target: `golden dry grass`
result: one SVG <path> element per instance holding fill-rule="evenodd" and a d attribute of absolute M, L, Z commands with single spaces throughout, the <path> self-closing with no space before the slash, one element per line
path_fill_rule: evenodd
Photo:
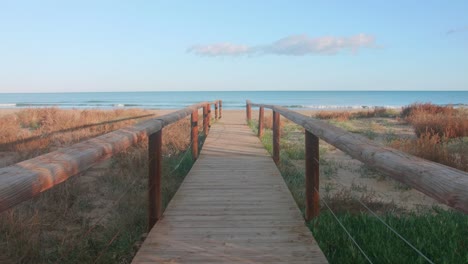
<path fill-rule="evenodd" d="M 0 117 L 0 151 L 16 152 L 19 156 L 17 161 L 27 159 L 45 153 L 52 151 L 60 147 L 65 147 L 83 140 L 91 138 L 135 123 L 141 119 L 129 120 L 111 123 L 107 123 L 114 120 L 153 114 L 147 110 L 135 109 L 95 110 L 66 110 L 55 108 L 42 108 L 38 109 L 26 109 Z M 89 127 L 82 127 L 90 124 L 97 124 Z"/>
<path fill-rule="evenodd" d="M 319 119 L 334 119 L 338 121 L 346 121 L 350 119 L 361 118 L 381 117 L 385 117 L 392 116 L 396 114 L 396 112 L 392 110 L 384 108 L 372 108 L 374 109 L 370 109 L 363 111 L 359 111 L 355 112 L 349 111 L 320 111 L 316 113 L 315 117 Z"/>
<path fill-rule="evenodd" d="M 451 138 L 464 137 L 468 136 L 468 112 L 462 109 L 456 109 L 451 106 L 439 106 L 428 103 L 423 104 L 414 104 L 404 108 L 402 112 L 402 117 L 413 126 L 416 134 L 419 137 L 427 133 L 433 135 L 437 134 L 441 138 Z"/>
<path fill-rule="evenodd" d="M 416 156 L 439 163 L 468 172 L 468 143 L 461 139 L 451 139 L 445 138 L 433 133 L 426 132 L 419 135 L 419 137 L 415 139 L 398 139 L 390 143 L 390 146 Z"/>
<path fill-rule="evenodd" d="M 114 156 L 111 160 L 80 174 L 42 194 L 0 214 L 0 264 L 4 259 L 8 263 L 92 263 L 99 257 L 99 263 L 129 263 L 136 249 L 133 245 L 139 241 L 146 228 L 148 155 L 147 143 L 145 139 L 140 144 Z M 77 126 L 117 119 L 128 116 L 147 114 L 147 111 L 139 110 L 122 111 L 39 109 L 29 109 L 0 118 L 3 131 L 11 131 L 7 136 L 2 137 L 2 143 L 17 141 L 14 136 L 17 132 L 21 139 L 39 135 L 47 135 L 51 132 Z M 190 118 L 185 118 L 163 129 L 163 191 L 164 205 L 172 197 L 193 162 L 190 153 Z M 23 157 L 41 154 L 50 150 L 49 145 L 61 147 L 132 124 L 139 120 L 98 126 L 60 134 L 13 146 L 8 150 L 17 152 Z M 116 236 L 112 244 L 107 246 L 113 237 Z M 41 150 L 35 151 L 36 146 Z"/>

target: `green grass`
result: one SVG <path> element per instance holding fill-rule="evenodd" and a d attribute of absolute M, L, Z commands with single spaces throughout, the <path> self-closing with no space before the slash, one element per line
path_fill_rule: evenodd
<path fill-rule="evenodd" d="M 468 218 L 464 214 L 448 211 L 439 210 L 435 213 L 417 214 L 410 214 L 401 216 L 391 215 L 382 216 L 383 220 L 396 230 L 424 254 L 435 263 L 468 263 L 468 240 Z M 371 260 L 375 263 L 428 263 L 386 227 L 376 218 L 370 215 L 362 213 L 358 214 L 353 214 L 341 212 L 336 215 Z M 329 211 L 323 209 L 320 217 L 308 224 L 319 245 L 331 263 L 367 263 L 367 261 L 345 233 Z"/>
<path fill-rule="evenodd" d="M 382 219 L 420 250 L 435 263 L 468 263 L 468 216 L 451 210 L 443 210 L 436 208 L 430 210 L 414 212 L 406 212 L 397 208 L 392 204 L 383 204 L 370 197 L 360 197 L 365 204 L 380 215 Z M 375 217 L 371 214 L 348 193 L 342 193 L 335 196 L 326 195 L 336 187 L 328 185 L 323 197 L 337 214 L 338 218 L 352 235 L 374 263 L 428 263 L 393 233 Z M 327 208 L 322 203 L 321 215 L 312 222 L 307 224 L 330 263 L 367 263 L 367 261 L 346 234 Z M 280 161 L 279 168 L 299 208 L 303 211 L 305 206 L 304 177 L 304 171 L 295 166 L 294 160 L 304 156 L 303 151 L 303 139 L 283 134 L 280 143 Z M 333 177 L 340 165 L 320 158 L 320 173 L 328 177 Z M 266 129 L 261 140 L 267 150 L 272 153 L 272 134 L 271 130 Z M 380 180 L 381 174 L 363 165 L 360 170 L 362 177 L 376 178 Z M 256 130 L 256 123 L 252 121 L 251 126 L 254 131 Z M 295 131 L 292 129 L 283 129 L 283 131 Z M 288 142 L 293 140 L 297 142 Z"/>

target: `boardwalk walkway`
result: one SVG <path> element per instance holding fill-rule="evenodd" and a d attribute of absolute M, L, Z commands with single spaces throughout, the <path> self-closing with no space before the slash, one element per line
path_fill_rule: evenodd
<path fill-rule="evenodd" d="M 328 263 L 304 222 L 300 212 L 274 163 L 258 139 L 245 124 L 245 120 L 237 118 L 226 111 L 222 119 L 213 125 L 199 158 L 164 213 L 163 217 L 153 228 L 134 259 L 132 263 Z"/>

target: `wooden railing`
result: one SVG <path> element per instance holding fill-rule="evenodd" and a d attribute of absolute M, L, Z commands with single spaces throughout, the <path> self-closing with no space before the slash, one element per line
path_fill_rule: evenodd
<path fill-rule="evenodd" d="M 43 134 L 26 138 L 21 138 L 11 142 L 0 144 L 0 148 L 7 149 L 18 144 L 23 144 L 27 143 L 43 138 L 47 138 L 53 136 L 57 134 L 66 133 L 98 126 L 107 125 L 121 122 L 126 121 L 138 119 L 150 117 L 156 114 L 145 114 L 147 115 L 134 116 L 123 118 L 95 123 L 86 124 L 81 126 L 74 127 L 43 133 Z"/>
<path fill-rule="evenodd" d="M 305 218 L 309 220 L 319 215 L 319 139 L 323 140 L 363 163 L 378 170 L 396 180 L 416 189 L 440 202 L 468 214 L 468 173 L 437 163 L 413 156 L 391 148 L 383 146 L 362 136 L 351 133 L 323 121 L 309 117 L 276 105 L 256 104 L 247 100 L 246 107 L 246 120 L 251 121 L 251 107 L 259 107 L 259 115 L 258 136 L 263 135 L 263 117 L 265 108 L 273 110 L 273 159 L 278 165 L 280 158 L 280 115 L 303 127 L 306 131 L 305 136 L 305 145 L 306 155 L 305 159 L 306 201 Z"/>
<path fill-rule="evenodd" d="M 149 228 L 153 226 L 160 217 L 162 212 L 161 184 L 162 162 L 162 129 L 166 126 L 191 115 L 191 130 L 192 152 L 194 158 L 198 158 L 198 110 L 203 107 L 203 121 L 204 133 L 208 134 L 211 116 L 211 104 L 215 104 L 215 118 L 221 118 L 222 112 L 222 100 L 211 102 L 205 102 L 193 105 L 166 115 L 144 121 L 135 125 L 117 130 L 101 136 L 75 144 L 69 147 L 52 152 L 0 169 L 0 213 L 47 190 L 77 174 L 81 173 L 100 162 L 147 138 L 149 142 L 148 152 L 149 156 Z"/>

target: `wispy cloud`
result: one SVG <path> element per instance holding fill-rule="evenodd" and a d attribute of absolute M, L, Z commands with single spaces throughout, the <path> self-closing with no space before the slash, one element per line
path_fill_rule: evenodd
<path fill-rule="evenodd" d="M 447 32 L 446 30 L 446 34 L 448 35 L 456 33 L 467 32 L 468 30 L 468 26 L 464 26 L 466 27 L 457 28 L 448 30 Z"/>
<path fill-rule="evenodd" d="M 270 44 L 264 45 L 252 46 L 229 43 L 220 43 L 205 45 L 194 45 L 186 51 L 203 56 L 238 56 L 242 55 L 265 54 L 286 55 L 293 56 L 301 56 L 318 54 L 327 55 L 333 55 L 346 50 L 356 53 L 360 48 L 372 48 L 377 47 L 374 36 L 365 34 L 359 34 L 348 37 L 340 37 L 328 36 L 313 38 L 306 35 L 293 35 L 278 40 Z"/>
<path fill-rule="evenodd" d="M 189 48 L 187 52 L 192 52 L 199 55 L 210 56 L 231 56 L 244 55 L 249 53 L 253 50 L 248 46 L 244 45 L 240 45 L 229 43 L 214 43 L 216 44 L 204 45 L 195 45 Z"/>

